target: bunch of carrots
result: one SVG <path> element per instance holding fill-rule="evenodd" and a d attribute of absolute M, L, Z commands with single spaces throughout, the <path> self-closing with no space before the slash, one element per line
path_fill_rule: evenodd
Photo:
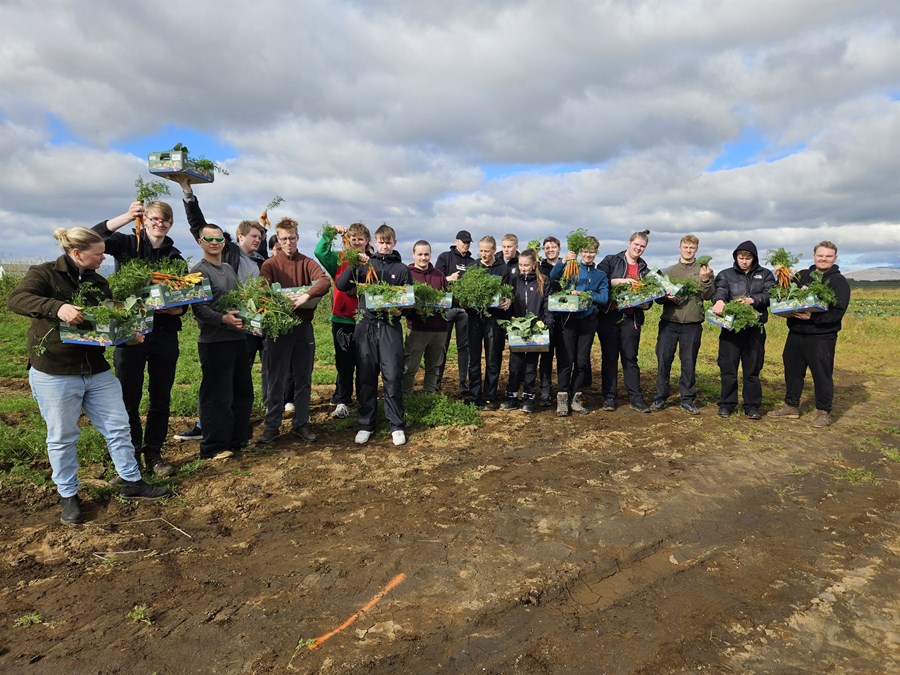
<path fill-rule="evenodd" d="M 581 228 L 570 233 L 567 237 L 567 246 L 569 251 L 577 254 L 586 249 L 591 248 L 592 244 L 588 238 L 587 231 Z M 572 286 L 577 280 L 579 276 L 579 266 L 576 258 L 568 261 L 565 266 L 562 277 L 563 283 L 567 286 Z"/>
<path fill-rule="evenodd" d="M 170 194 L 168 186 L 163 181 L 152 181 L 145 183 L 139 176 L 134 183 L 136 190 L 136 200 L 143 204 L 159 199 L 161 196 Z M 141 216 L 135 217 L 135 232 L 138 250 L 140 246 L 141 236 L 143 226 L 143 220 Z"/>
<path fill-rule="evenodd" d="M 201 282 L 203 275 L 198 272 L 191 273 L 183 276 L 179 276 L 158 271 L 151 271 L 151 285 L 164 284 L 171 290 L 182 290 L 193 286 Z"/>
<path fill-rule="evenodd" d="M 783 247 L 768 251 L 767 258 L 767 262 L 773 265 L 777 283 L 782 288 L 787 289 L 790 285 L 794 277 L 792 268 L 799 261 L 799 257 L 788 252 Z"/>

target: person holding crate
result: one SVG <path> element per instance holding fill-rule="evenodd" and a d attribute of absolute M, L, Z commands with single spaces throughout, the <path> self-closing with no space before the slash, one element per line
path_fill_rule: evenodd
<path fill-rule="evenodd" d="M 611 292 L 607 302 L 601 305 L 598 317 L 598 332 L 601 348 L 601 391 L 603 398 L 603 410 L 613 412 L 616 408 L 618 363 L 621 358 L 624 382 L 632 409 L 644 413 L 650 412 L 644 400 L 640 385 L 640 370 L 638 364 L 638 354 L 641 330 L 644 320 L 644 311 L 652 307 L 650 303 L 622 310 L 618 308 Z M 636 284 L 649 273 L 649 267 L 641 256 L 647 247 L 650 230 L 631 233 L 627 248 L 619 253 L 607 255 L 597 267 L 608 276 L 611 291 L 615 286 L 626 284 Z"/>
<path fill-rule="evenodd" d="M 178 335 L 182 327 L 181 315 L 185 314 L 186 306 L 155 310 L 153 329 L 140 344 L 116 346 L 113 359 L 116 375 L 121 383 L 125 407 L 128 413 L 132 439 L 139 464 L 142 456 L 145 470 L 157 476 L 167 477 L 174 474 L 175 468 L 162 457 L 162 447 L 166 439 L 170 414 L 171 391 L 174 384 L 179 351 Z M 145 260 L 152 264 L 164 260 L 184 260 L 168 234 L 173 225 L 174 215 L 170 205 L 161 201 L 151 201 L 145 208 L 140 201 L 134 201 L 125 213 L 97 224 L 92 229 L 104 239 L 107 254 L 116 260 L 116 269 L 133 259 Z M 135 233 L 125 234 L 118 230 L 140 217 L 144 223 L 143 237 L 138 239 Z M 149 402 L 144 427 L 141 422 L 140 406 L 144 391 L 144 376 L 146 370 L 148 383 L 147 390 Z"/>
<path fill-rule="evenodd" d="M 554 357 L 558 360 L 558 343 L 560 339 L 560 322 L 554 322 L 551 332 L 549 348 L 547 352 L 540 352 L 538 371 L 540 383 L 540 405 L 549 408 L 552 404 L 552 378 Z M 543 240 L 542 245 L 544 256 L 539 265 L 539 271 L 550 280 L 550 295 L 560 290 L 559 282 L 551 278 L 551 272 L 560 258 L 561 248 L 560 240 L 552 236 L 548 236 Z"/>
<path fill-rule="evenodd" d="M 756 245 L 750 240 L 740 243 L 733 253 L 734 265 L 721 271 L 715 276 L 712 312 L 721 315 L 728 301 L 737 300 L 752 307 L 759 315 L 759 325 L 732 332 L 722 327 L 719 338 L 718 364 L 720 369 L 721 383 L 718 413 L 719 417 L 727 418 L 734 413 L 738 402 L 738 388 L 737 371 L 740 364 L 743 374 L 743 406 L 746 416 L 753 421 L 761 419 L 762 388 L 760 374 L 764 362 L 766 337 L 765 324 L 768 320 L 769 290 L 777 283 L 772 271 L 760 265 Z"/>
<path fill-rule="evenodd" d="M 850 300 L 850 286 L 837 265 L 837 246 L 829 241 L 822 241 L 815 246 L 813 255 L 814 265 L 798 274 L 797 284 L 801 287 L 810 284 L 812 272 L 820 272 L 823 282 L 835 292 L 835 300 L 826 311 L 813 313 L 808 310 L 793 312 L 787 317 L 788 335 L 783 352 L 786 394 L 783 405 L 769 412 L 767 416 L 794 419 L 800 418 L 800 403 L 807 367 L 811 373 L 814 385 L 815 406 L 817 414 L 811 426 L 819 428 L 830 426 L 834 421 L 831 414 L 834 394 L 833 374 L 835 349 L 842 321 Z"/>
<path fill-rule="evenodd" d="M 464 400 L 471 401 L 470 386 L 468 378 L 469 361 L 468 314 L 454 299 L 452 306 L 445 313 L 447 324 L 446 342 L 444 348 L 444 358 L 438 372 L 437 391 L 441 390 L 447 355 L 453 330 L 456 329 L 457 358 L 460 394 Z M 442 271 L 449 283 L 455 282 L 465 273 L 466 269 L 476 263 L 470 251 L 472 236 L 468 230 L 460 230 L 456 235 L 455 244 L 450 249 L 439 254 L 435 266 Z"/>
<path fill-rule="evenodd" d="M 502 298 L 498 308 L 488 310 L 488 316 L 482 316 L 477 310 L 467 309 L 468 314 L 470 358 L 469 363 L 469 375 L 470 395 L 473 404 L 482 410 L 493 410 L 498 393 L 504 343 L 504 333 L 497 322 L 511 306 L 511 298 Z M 479 242 L 479 261 L 473 266 L 480 266 L 488 273 L 501 279 L 501 284 L 511 284 L 508 264 L 496 258 L 496 241 L 493 236 L 486 235 Z M 484 379 L 482 379 L 482 350 L 484 351 L 485 371 Z"/>
<path fill-rule="evenodd" d="M 364 307 L 363 318 L 356 326 L 354 336 L 357 353 L 359 392 L 358 427 L 355 442 L 361 444 L 368 442 L 376 427 L 378 380 L 380 372 L 384 389 L 384 407 L 394 445 L 402 445 L 406 443 L 404 407 L 402 393 L 404 354 L 402 328 L 398 320 L 399 310 L 374 310 Z M 335 286 L 343 292 L 358 295 L 358 284 L 365 286 L 367 276 L 394 286 L 404 286 L 412 284 L 412 275 L 395 250 L 396 234 L 390 226 L 384 224 L 375 231 L 374 251 L 371 255 L 359 254 L 360 266 L 345 268 L 336 281 Z"/>
<path fill-rule="evenodd" d="M 513 279 L 513 296 L 511 306 L 511 318 L 526 317 L 529 313 L 541 319 L 548 328 L 552 327 L 554 320 L 547 307 L 547 301 L 551 283 L 538 269 L 537 253 L 529 248 L 517 255 L 518 274 Z M 535 394 L 534 389 L 536 380 L 539 352 L 511 352 L 509 359 L 509 376 L 504 399 L 500 407 L 504 410 L 513 410 L 520 407 L 523 412 L 530 413 L 534 411 Z M 523 388 L 521 406 L 518 402 L 518 391 L 521 384 Z"/>
<path fill-rule="evenodd" d="M 407 332 L 404 350 L 405 361 L 403 383 L 403 396 L 412 395 L 416 376 L 424 358 L 424 378 L 423 391 L 428 394 L 438 391 L 437 385 L 439 370 L 443 363 L 448 322 L 442 311 L 435 308 L 430 316 L 424 317 L 415 310 L 407 315 Z M 446 291 L 448 286 L 444 273 L 430 263 L 431 249 L 430 243 L 424 240 L 418 240 L 413 247 L 413 263 L 408 265 L 413 281 L 428 285 L 437 290 Z"/>
<path fill-rule="evenodd" d="M 572 260 L 580 253 L 581 261 L 578 267 L 578 276 L 570 290 L 591 295 L 591 303 L 588 308 L 569 314 L 559 314 L 557 323 L 560 334 L 557 356 L 559 362 L 557 404 L 557 415 L 566 416 L 573 412 L 586 415 L 590 412 L 583 404 L 583 391 L 591 382 L 591 350 L 598 324 L 598 307 L 607 304 L 609 289 L 606 273 L 594 265 L 600 242 L 590 235 L 587 239 L 589 247 L 579 252 L 569 250 L 563 259 L 558 260 L 551 273 L 551 279 L 557 280 L 561 279 L 567 263 Z"/>
<path fill-rule="evenodd" d="M 142 479 L 130 433 L 129 415 L 124 406 L 121 383 L 111 372 L 102 347 L 60 342 L 59 321 L 80 325 L 85 319 L 80 309 L 71 302 L 80 284 L 92 284 L 106 299 L 111 297 L 108 282 L 96 272 L 104 261 L 104 239 L 97 233 L 82 226 L 69 229 L 59 228 L 53 233 L 64 253 L 55 261 L 32 266 L 8 297 L 8 309 L 31 319 L 27 340 L 29 384 L 47 427 L 46 445 L 54 482 L 61 499 L 61 521 L 65 524 L 80 524 L 84 521 L 79 496 L 77 443 L 81 432 L 79 420 L 83 410 L 104 438 L 117 473 L 122 480 L 120 495 L 125 498 L 159 499 L 169 494 L 169 488 L 149 485 Z M 137 335 L 134 342 L 140 342 L 141 336 Z"/>
<path fill-rule="evenodd" d="M 680 257 L 677 263 L 661 272 L 674 282 L 690 280 L 699 285 L 699 291 L 686 296 L 668 296 L 659 300 L 663 307 L 658 329 L 656 352 L 658 366 L 655 398 L 649 407 L 652 412 L 664 410 L 670 389 L 669 379 L 676 349 L 679 354 L 681 371 L 679 379 L 680 407 L 693 416 L 700 413 L 695 403 L 696 393 L 695 368 L 700 349 L 704 318 L 703 300 L 711 300 L 714 291 L 712 270 L 706 265 L 698 263 L 695 256 L 699 245 L 699 238 L 690 234 L 682 237 L 679 246 Z"/>
<path fill-rule="evenodd" d="M 358 301 L 357 297 L 341 291 L 335 287 L 333 290 L 331 324 L 337 374 L 334 393 L 331 402 L 336 405 L 331 417 L 343 419 L 349 416 L 349 407 L 352 402 L 354 390 L 358 401 L 359 394 L 358 370 L 354 334 Z M 333 250 L 331 237 L 323 235 L 314 249 L 314 256 L 333 279 L 337 279 L 347 266 L 346 256 Z M 335 226 L 336 233 L 344 238 L 347 246 L 367 254 L 371 237 L 368 227 L 362 223 L 356 222 L 347 227 Z"/>
<path fill-rule="evenodd" d="M 309 410 L 315 353 L 315 337 L 312 323 L 316 306 L 308 306 L 311 300 L 324 297 L 332 283 L 321 266 L 298 250 L 298 224 L 293 219 L 283 218 L 274 226 L 282 250 L 266 261 L 261 268 L 261 275 L 270 284 L 278 283 L 284 288 L 309 286 L 308 290 L 293 299 L 294 313 L 303 321 L 277 340 L 265 337 L 266 366 L 268 373 L 267 403 L 263 431 L 256 442 L 267 445 L 278 437 L 286 401 L 285 394 L 288 376 L 293 378 L 294 389 L 292 435 L 307 442 L 315 441 L 317 436 L 309 427 Z"/>

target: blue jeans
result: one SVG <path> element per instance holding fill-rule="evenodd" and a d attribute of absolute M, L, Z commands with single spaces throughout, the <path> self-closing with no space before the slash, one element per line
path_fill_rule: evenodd
<path fill-rule="evenodd" d="M 31 368 L 28 373 L 32 392 L 47 426 L 47 446 L 53 480 L 61 497 L 75 496 L 79 490 L 77 444 L 80 433 L 78 422 L 83 409 L 94 426 L 106 440 L 112 460 L 120 477 L 128 482 L 140 480 L 141 476 L 131 438 L 129 420 L 123 402 L 121 385 L 110 370 L 92 375 L 50 375 Z"/>

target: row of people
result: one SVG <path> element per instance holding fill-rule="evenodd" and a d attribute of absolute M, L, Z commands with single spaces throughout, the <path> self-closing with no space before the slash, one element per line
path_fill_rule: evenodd
<path fill-rule="evenodd" d="M 265 258 L 266 229 L 254 220 L 240 223 L 235 244 L 218 225 L 207 222 L 188 181 L 183 183 L 185 209 L 191 231 L 204 256 L 192 269 L 209 278 L 214 298 L 191 306 L 200 328 L 198 342 L 202 376 L 199 399 L 202 458 L 226 458 L 249 442 L 253 390 L 250 372 L 257 353 L 262 354 L 265 421 L 259 443 L 270 443 L 278 436 L 285 405 L 293 402 L 292 433 L 305 442 L 317 438 L 309 426 L 309 404 L 315 348 L 309 301 L 324 296 L 335 279 L 331 320 L 337 370 L 334 417 L 347 417 L 354 392 L 358 403 L 357 443 L 366 443 L 375 429 L 378 376 L 382 378 L 386 415 L 394 444 L 405 443 L 404 394 L 410 393 L 422 358 L 425 362 L 425 391 L 440 390 L 451 332 L 456 330 L 460 389 L 467 401 L 482 408 L 534 409 L 539 371 L 541 404 L 551 404 L 551 372 L 557 360 L 557 414 L 587 413 L 582 394 L 593 383 L 590 356 L 595 334 L 601 345 L 601 389 L 604 410 L 615 410 L 619 361 L 631 407 L 642 412 L 663 409 L 669 396 L 669 376 L 676 349 L 681 359 L 681 408 L 696 415 L 694 370 L 702 334 L 703 300 L 711 300 L 717 313 L 733 298 L 753 305 L 764 321 L 774 275 L 760 265 L 755 244 L 745 241 L 734 250 L 734 265 L 718 274 L 696 261 L 698 238 L 688 235 L 681 240 L 679 262 L 664 271 L 673 280 L 696 278 L 701 292 L 685 301 L 665 297 L 657 342 L 657 393 L 649 406 L 642 397 L 637 357 L 646 306 L 619 310 L 610 290 L 617 285 L 638 283 L 650 270 L 642 257 L 650 232 L 634 232 L 624 250 L 596 262 L 600 242 L 590 237 L 584 250 L 561 253 L 560 241 L 551 236 L 542 241 L 543 259 L 533 250 L 519 251 L 515 235 L 504 235 L 499 252 L 493 236 L 479 239 L 477 260 L 469 252 L 473 240 L 468 230 L 457 233 L 455 245 L 432 265 L 430 243 L 416 241 L 411 266 L 401 262 L 393 229 L 383 224 L 371 242 L 368 229 L 361 222 L 338 230 L 347 245 L 360 250 L 360 266 L 352 268 L 324 236 L 315 249 L 316 262 L 298 251 L 298 224 L 287 217 L 276 225 L 277 254 Z M 65 253 L 56 262 L 32 269 L 10 298 L 10 309 L 34 318 L 29 334 L 30 373 L 76 378 L 103 372 L 100 348 L 60 344 L 51 319 L 78 322 L 84 318 L 70 300 L 80 281 L 106 285 L 96 272 L 106 251 L 120 264 L 132 259 L 183 258 L 168 235 L 175 217 L 166 202 L 133 203 L 126 213 L 87 229 L 55 232 Z M 171 475 L 173 468 L 163 457 L 183 306 L 157 312 L 152 334 L 116 348 L 114 359 L 133 458 L 157 475 Z M 830 423 L 834 345 L 849 298 L 849 287 L 836 266 L 837 247 L 828 241 L 815 247 L 815 266 L 838 293 L 834 306 L 822 314 L 797 313 L 788 320 L 791 335 L 785 347 L 786 404 L 770 414 L 794 418 L 807 366 L 813 371 L 820 422 Z M 406 341 L 395 312 L 358 310 L 357 287 L 373 269 L 377 279 L 401 286 L 418 280 L 443 290 L 475 264 L 514 287 L 513 297 L 485 316 L 458 306 L 428 319 L 408 312 Z M 284 286 L 310 286 L 309 292 L 294 300 L 297 316 L 305 320 L 277 341 L 245 335 L 236 312 L 218 312 L 216 302 L 242 280 L 260 275 Z M 759 373 L 764 356 L 765 330 L 761 327 L 720 334 L 719 361 L 723 381 L 718 414 L 729 416 L 737 407 L 737 369 L 743 367 L 745 413 L 754 420 L 760 417 Z M 551 352 L 511 354 L 506 395 L 498 393 L 505 336 L 498 319 L 530 313 L 542 317 L 552 331 Z M 48 427 L 48 449 L 64 507 L 77 492 L 76 424 Z M 578 259 L 579 274 L 572 290 L 591 294 L 590 307 L 565 316 L 547 311 L 548 295 L 560 289 L 565 264 Z M 123 458 L 120 430 L 103 431 L 127 492 L 152 497 L 156 494 Z M 144 238 L 118 231 L 140 215 L 146 224 Z M 138 413 L 147 369 L 149 406 L 144 426 Z M 90 415 L 92 390 L 82 387 L 82 404 Z M 58 415 L 48 402 L 45 420 Z"/>

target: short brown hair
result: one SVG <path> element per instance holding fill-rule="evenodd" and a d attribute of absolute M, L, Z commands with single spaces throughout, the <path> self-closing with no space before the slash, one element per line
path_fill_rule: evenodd
<path fill-rule="evenodd" d="M 297 221 L 289 217 L 284 217 L 276 224 L 275 229 L 289 232 L 293 234 L 297 234 L 298 230 L 298 225 Z"/>
<path fill-rule="evenodd" d="M 556 246 L 561 247 L 561 243 L 559 239 L 553 236 L 547 236 L 542 242 L 542 246 L 549 242 L 553 242 Z"/>
<path fill-rule="evenodd" d="M 699 238 L 692 234 L 687 234 L 682 237 L 679 244 L 688 243 L 698 247 L 699 244 Z"/>
<path fill-rule="evenodd" d="M 395 231 L 393 228 L 385 223 L 384 223 L 375 231 L 375 238 L 388 239 L 395 242 L 397 239 Z"/>
<path fill-rule="evenodd" d="M 839 253 L 836 244 L 828 240 L 824 240 L 816 244 L 813 250 L 814 255 L 818 249 L 818 248 L 822 247 L 834 250 L 835 254 Z"/>
<path fill-rule="evenodd" d="M 650 229 L 646 229 L 644 230 L 632 233 L 629 239 L 629 243 L 639 238 L 644 240 L 646 242 L 650 241 L 649 240 Z"/>
<path fill-rule="evenodd" d="M 350 225 L 347 229 L 347 233 L 352 236 L 360 236 L 364 237 L 367 241 L 371 240 L 370 232 L 367 226 L 360 222 L 357 222 Z"/>
<path fill-rule="evenodd" d="M 263 238 L 265 238 L 266 232 L 260 223 L 256 221 L 244 220 L 238 226 L 236 230 L 236 236 L 246 236 L 251 229 L 257 229 Z"/>
<path fill-rule="evenodd" d="M 161 201 L 150 201 L 144 208 L 145 215 L 151 211 L 156 211 L 160 212 L 164 219 L 170 222 L 174 222 L 174 215 L 172 207 L 167 202 Z"/>

